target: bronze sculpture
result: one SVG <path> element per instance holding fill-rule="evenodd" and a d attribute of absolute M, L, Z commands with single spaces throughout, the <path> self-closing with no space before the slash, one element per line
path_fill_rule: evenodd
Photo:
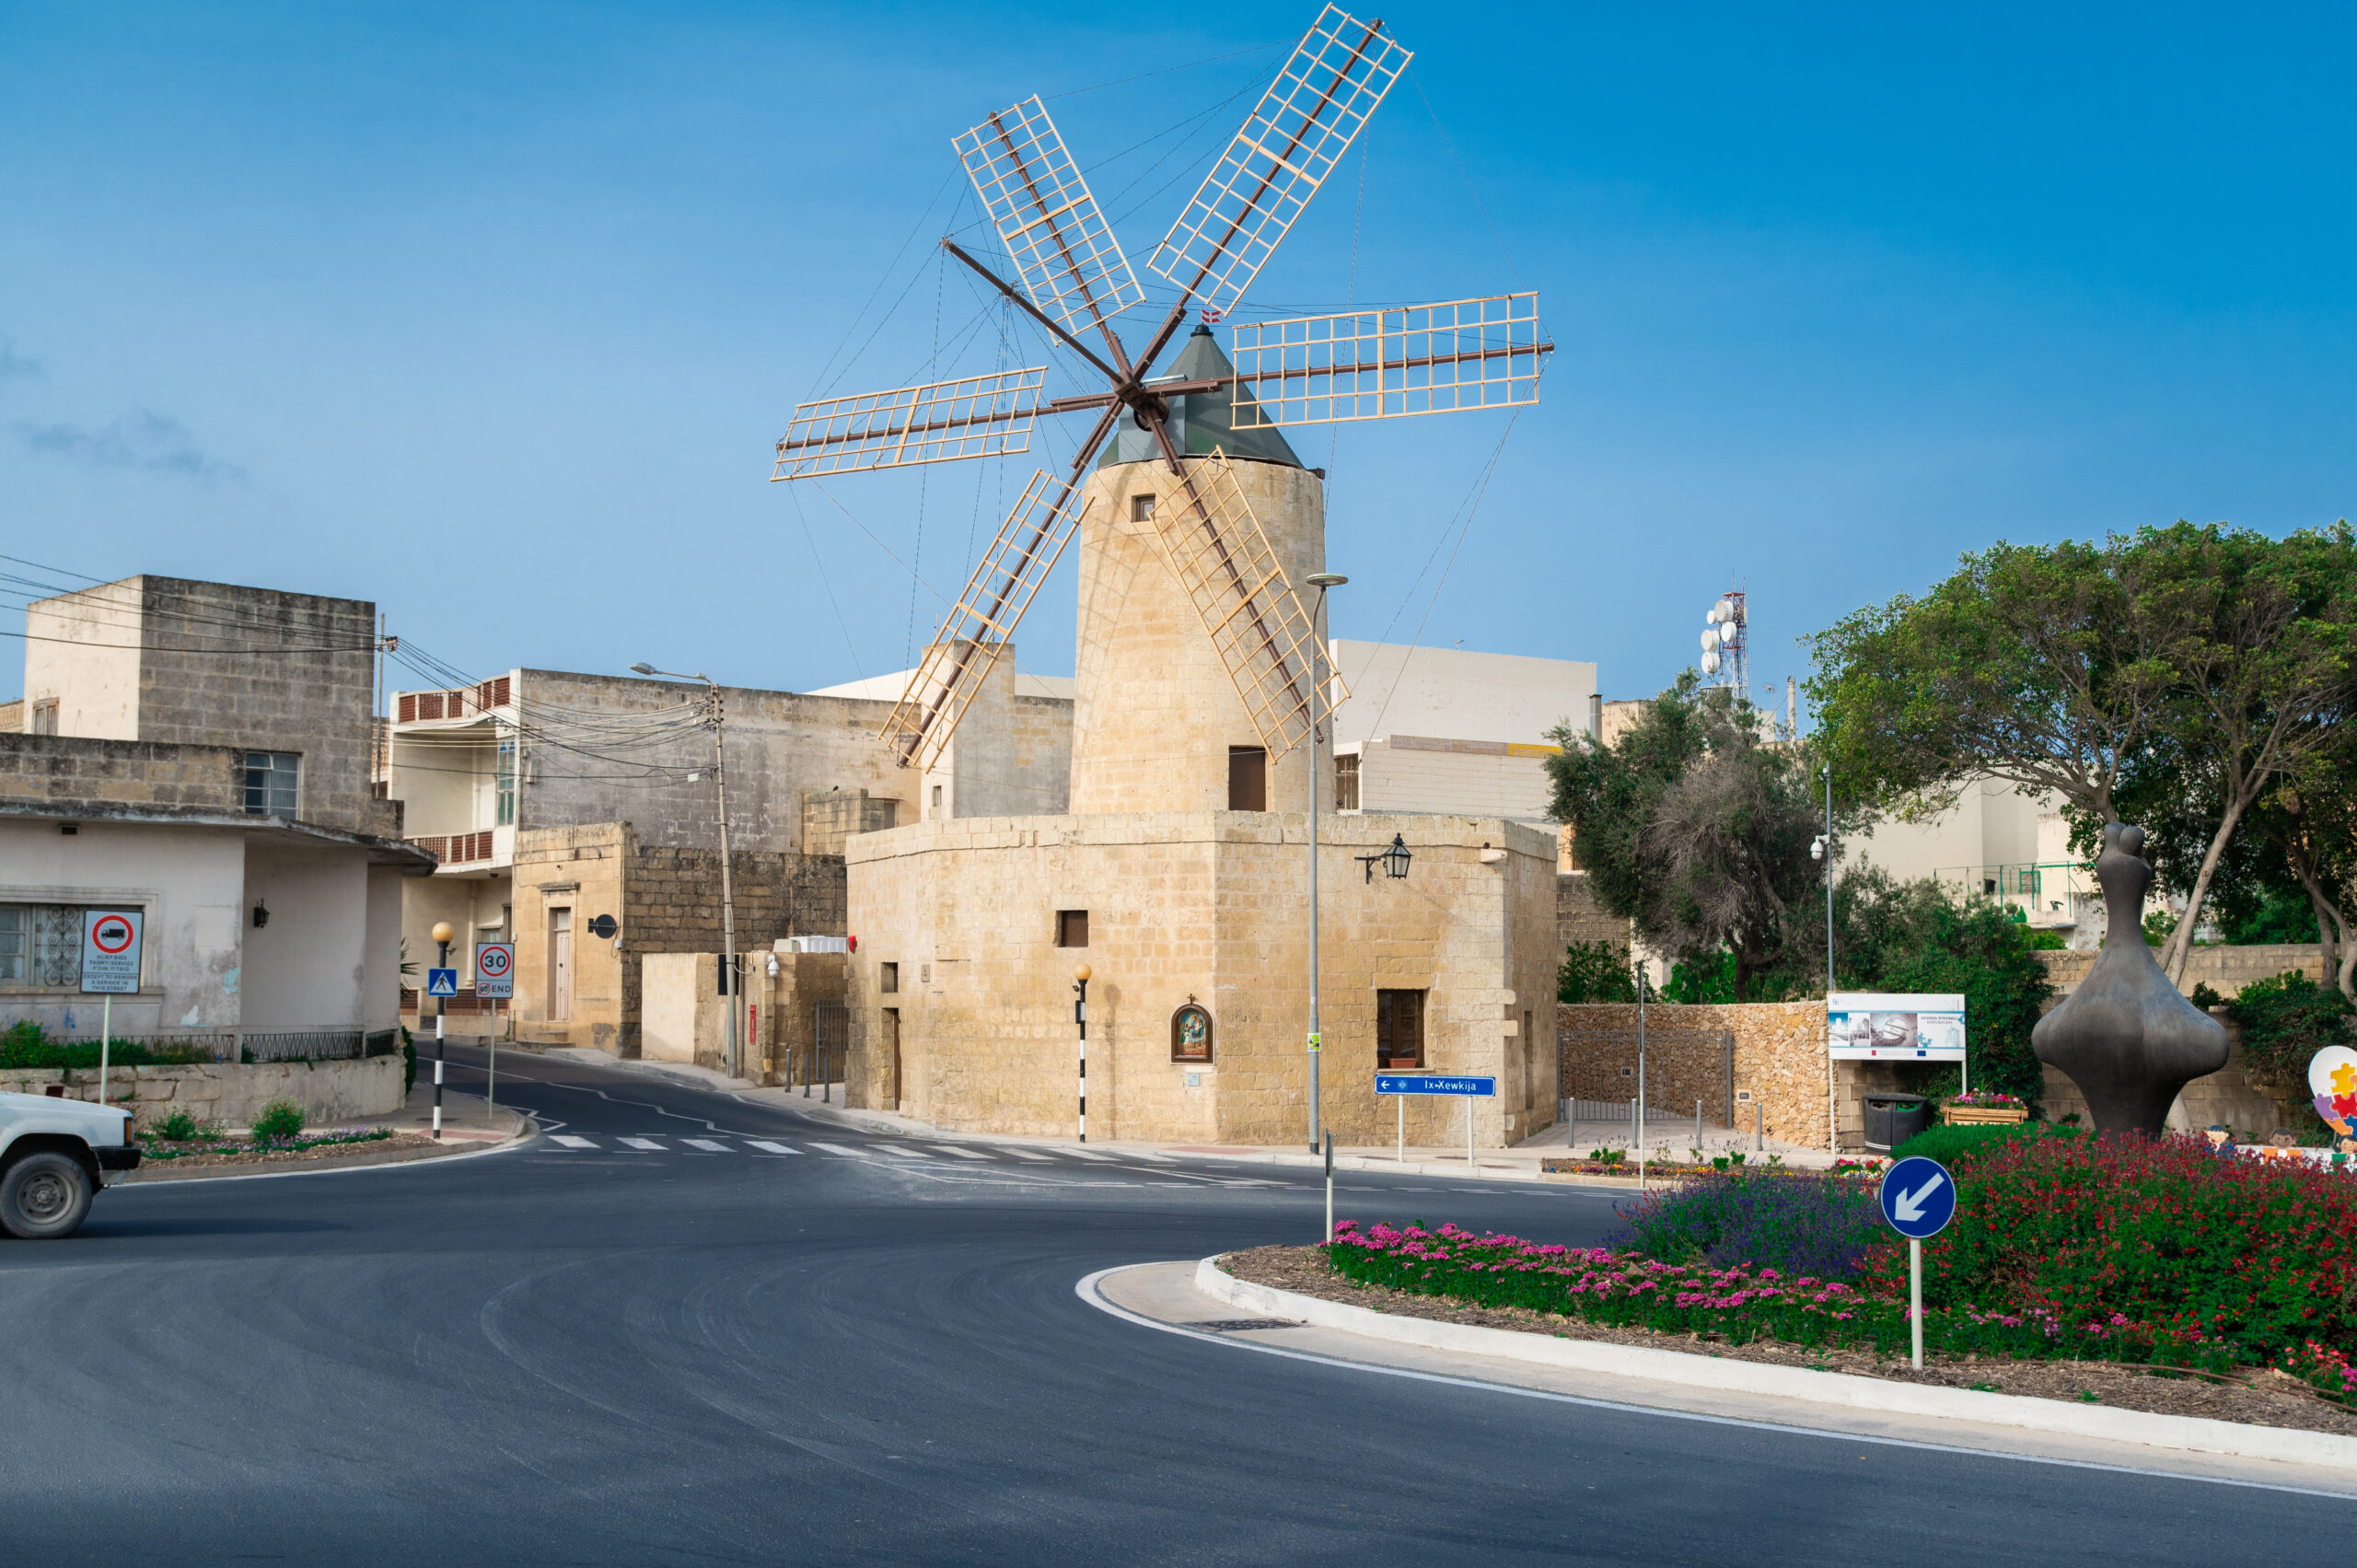
<path fill-rule="evenodd" d="M 2223 1069 L 2230 1055 L 2225 1028 L 2186 999 L 2160 969 L 2144 939 L 2141 913 L 2154 874 L 2141 854 L 2146 836 L 2142 829 L 2113 822 L 2104 827 L 2104 847 L 2095 867 L 2107 906 L 2106 944 L 2086 977 L 2062 1004 L 2037 1023 L 2031 1040 L 2038 1057 L 2066 1074 L 2084 1095 L 2098 1132 L 2137 1131 L 2157 1138 L 2176 1097 L 2188 1082 Z"/>

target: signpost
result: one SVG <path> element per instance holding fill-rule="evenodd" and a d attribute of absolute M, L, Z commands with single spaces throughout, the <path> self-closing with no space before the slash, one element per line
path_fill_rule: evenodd
<path fill-rule="evenodd" d="M 428 967 L 426 995 L 436 999 L 435 1024 L 435 1093 L 431 1135 L 437 1141 L 441 1139 L 445 1052 L 445 1018 L 447 1000 L 455 997 L 457 991 L 457 970 L 447 965 L 450 943 L 457 932 L 448 922 L 437 922 L 430 934 L 437 944 L 439 965 Z"/>
<path fill-rule="evenodd" d="M 1956 1184 L 1950 1173 L 1935 1160 L 1912 1156 L 1895 1164 L 1884 1176 L 1879 1191 L 1880 1208 L 1887 1225 L 1910 1240 L 1910 1313 L 1913 1367 L 1921 1369 L 1922 1363 L 1922 1241 L 1943 1231 L 1954 1217 L 1957 1198 Z"/>
<path fill-rule="evenodd" d="M 1408 1074 L 1378 1074 L 1376 1077 L 1376 1093 L 1394 1096 L 1424 1095 L 1464 1098 L 1493 1098 L 1497 1092 L 1497 1079 L 1493 1076 L 1446 1075 L 1428 1073 Z M 1469 1167 L 1475 1165 L 1472 1109 L 1469 1103 L 1467 1114 L 1467 1144 Z M 1404 1098 L 1398 1102 L 1399 1138 L 1398 1159 L 1404 1165 Z"/>
<path fill-rule="evenodd" d="M 103 995 L 99 1104 L 106 1106 L 110 1062 L 111 994 L 135 993 L 139 991 L 144 923 L 142 912 L 87 910 L 84 914 L 80 990 L 85 993 Z"/>
<path fill-rule="evenodd" d="M 479 942 L 476 953 L 476 996 L 494 1001 L 513 999 L 514 946 L 512 942 Z M 487 1091 L 487 1106 L 490 1118 L 495 1124 L 496 1047 L 499 1032 L 494 1007 L 493 1025 L 488 1029 L 490 1060 Z"/>

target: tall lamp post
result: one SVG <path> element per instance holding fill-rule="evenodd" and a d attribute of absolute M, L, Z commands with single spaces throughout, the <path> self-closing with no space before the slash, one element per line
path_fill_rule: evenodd
<path fill-rule="evenodd" d="M 729 995 L 726 1012 L 726 1068 L 732 1077 L 742 1076 L 737 1016 L 741 978 L 737 972 L 733 914 L 733 898 L 725 788 L 724 712 L 720 688 L 705 675 L 661 671 L 642 661 L 630 667 L 633 672 L 644 676 L 703 681 L 708 689 L 707 724 L 714 734 L 719 848 L 723 890 L 724 948 L 723 975 Z"/>
<path fill-rule="evenodd" d="M 442 1135 L 444 1067 L 445 1060 L 445 1016 L 447 1012 L 447 998 L 436 996 L 435 1041 L 435 1042 L 432 1136 L 438 1141 Z M 439 922 L 432 928 L 430 935 L 437 944 L 438 955 L 435 967 L 449 968 L 449 946 L 456 935 L 456 929 L 449 922 Z"/>
<path fill-rule="evenodd" d="M 1313 728 L 1308 753 L 1309 782 L 1307 817 L 1309 944 L 1307 1061 L 1308 1064 L 1309 1144 L 1313 1154 L 1320 1147 L 1320 1065 L 1322 1048 L 1319 1001 L 1319 961 L 1318 835 L 1318 769 L 1316 747 L 1323 733 L 1325 703 L 1325 612 L 1328 589 L 1348 584 L 1344 575 L 1320 572 L 1305 578 L 1318 593 L 1313 615 L 1314 641 L 1311 704 Z"/>

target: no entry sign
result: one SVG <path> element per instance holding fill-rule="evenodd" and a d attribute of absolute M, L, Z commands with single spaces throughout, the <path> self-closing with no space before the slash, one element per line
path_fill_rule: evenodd
<path fill-rule="evenodd" d="M 80 990 L 85 993 L 135 993 L 140 988 L 141 950 L 144 918 L 140 912 L 89 910 L 85 912 Z"/>

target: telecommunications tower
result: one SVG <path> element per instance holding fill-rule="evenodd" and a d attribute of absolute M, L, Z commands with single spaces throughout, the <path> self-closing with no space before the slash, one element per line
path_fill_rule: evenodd
<path fill-rule="evenodd" d="M 1700 668 L 1708 684 L 1725 684 L 1740 694 L 1748 695 L 1747 639 L 1747 614 L 1745 591 L 1738 588 L 1724 593 L 1708 611 L 1701 639 Z"/>

